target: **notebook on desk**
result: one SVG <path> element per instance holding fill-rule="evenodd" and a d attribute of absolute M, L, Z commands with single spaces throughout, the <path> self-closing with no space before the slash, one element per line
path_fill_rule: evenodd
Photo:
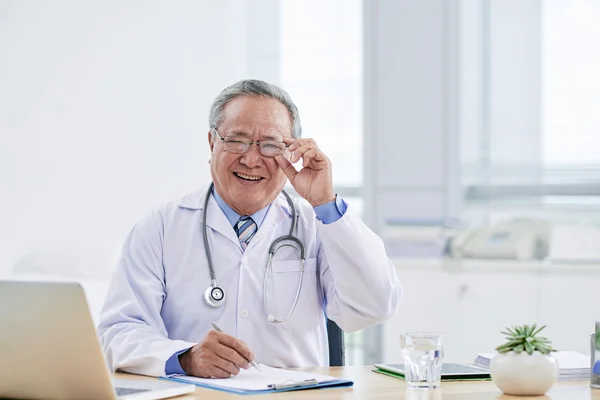
<path fill-rule="evenodd" d="M 490 380 L 490 374 L 488 370 L 468 365 L 456 363 L 442 363 L 441 380 L 444 381 L 473 380 Z M 403 379 L 405 374 L 403 364 L 375 364 L 373 372 L 376 372 Z"/>
<path fill-rule="evenodd" d="M 260 394 L 274 392 L 279 392 L 310 389 L 326 387 L 348 387 L 353 385 L 352 381 L 341 379 L 331 376 L 301 371 L 296 371 L 274 368 L 260 364 L 261 372 L 253 368 L 246 370 L 240 370 L 239 374 L 230 378 L 223 379 L 213 378 L 200 378 L 183 375 L 172 375 L 161 378 L 163 379 L 185 383 L 190 383 L 202 387 L 234 393 L 239 394 Z"/>

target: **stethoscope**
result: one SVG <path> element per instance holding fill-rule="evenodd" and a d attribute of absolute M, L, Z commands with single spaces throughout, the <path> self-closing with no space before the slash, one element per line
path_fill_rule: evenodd
<path fill-rule="evenodd" d="M 301 240 L 294 236 L 297 226 L 297 221 L 298 217 L 293 203 L 289 195 L 284 191 L 282 191 L 290 207 L 292 215 L 292 221 L 289 234 L 279 237 L 272 242 L 268 251 L 268 259 L 263 284 L 263 303 L 265 315 L 270 323 L 282 323 L 288 320 L 296 307 L 301 292 L 303 280 L 305 256 L 305 248 Z M 273 257 L 277 251 L 284 247 L 290 247 L 299 253 L 301 266 L 300 272 L 300 276 L 294 301 L 291 308 L 284 319 L 278 319 L 272 314 L 268 312 L 266 291 L 267 287 L 267 278 L 272 270 L 271 266 Z M 217 285 L 216 277 L 207 234 L 207 225 L 206 223 L 208 202 L 212 193 L 214 183 L 211 183 L 205 198 L 202 223 L 204 246 L 209 266 L 211 283 L 207 288 L 204 294 L 205 302 L 210 306 L 216 308 L 223 306 L 225 303 L 226 295 L 223 289 Z M 290 243 L 281 243 L 286 241 L 295 243 L 297 247 Z"/>

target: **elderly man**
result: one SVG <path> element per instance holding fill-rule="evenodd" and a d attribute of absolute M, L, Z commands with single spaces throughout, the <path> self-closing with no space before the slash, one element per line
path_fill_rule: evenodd
<path fill-rule="evenodd" d="M 298 110 L 286 92 L 264 81 L 248 80 L 230 85 L 218 95 L 210 109 L 208 138 L 212 184 L 154 210 L 134 226 L 127 238 L 100 317 L 98 332 L 108 361 L 113 369 L 154 376 L 176 373 L 205 377 L 230 377 L 254 361 L 276 367 L 328 366 L 328 346 L 325 315 L 346 331 L 355 331 L 386 320 L 395 312 L 402 291 L 392 263 L 387 257 L 382 241 L 366 227 L 355 213 L 333 189 L 331 163 L 312 139 L 302 138 Z M 283 190 L 288 179 L 298 194 L 306 200 L 291 199 Z M 301 160 L 303 166 L 298 170 L 292 165 Z"/>

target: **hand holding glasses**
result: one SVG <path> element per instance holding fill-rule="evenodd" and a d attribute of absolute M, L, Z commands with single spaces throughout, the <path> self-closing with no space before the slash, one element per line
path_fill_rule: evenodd
<path fill-rule="evenodd" d="M 229 152 L 241 154 L 247 152 L 253 144 L 257 145 L 261 154 L 266 157 L 274 157 L 278 155 L 283 155 L 288 145 L 282 142 L 271 140 L 264 140 L 255 142 L 248 138 L 235 136 L 229 137 L 224 137 L 217 131 L 215 127 L 210 128 L 215 132 L 224 144 L 226 150 Z"/>
<path fill-rule="evenodd" d="M 248 152 L 253 144 L 257 145 L 261 155 L 265 157 L 274 158 L 278 165 L 283 171 L 298 194 L 305 199 L 314 207 L 336 200 L 336 196 L 333 189 L 331 169 L 331 162 L 319 148 L 314 140 L 310 138 L 296 138 L 286 137 L 283 141 L 269 140 L 253 141 L 247 137 L 233 136 L 223 137 L 214 126 L 210 128 L 222 141 L 227 152 L 242 154 Z M 294 166 L 302 158 L 302 167 L 298 172 Z"/>

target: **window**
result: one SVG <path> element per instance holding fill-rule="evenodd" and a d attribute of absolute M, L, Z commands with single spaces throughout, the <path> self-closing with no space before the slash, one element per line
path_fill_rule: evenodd
<path fill-rule="evenodd" d="M 362 0 L 315 0 L 295 1 L 281 1 L 281 85 L 289 92 L 300 111 L 304 137 L 313 137 L 332 163 L 334 186 L 344 199 L 360 213 L 362 209 L 362 201 L 359 188 L 363 182 L 362 145 L 363 130 L 362 89 L 363 82 L 362 69 Z M 346 365 L 362 365 L 364 357 L 363 336 L 361 332 L 345 335 Z"/>
<path fill-rule="evenodd" d="M 335 186 L 360 186 L 362 182 L 362 45 L 362 0 L 308 0 L 304 1 L 281 1 L 281 84 L 290 94 L 299 108 L 305 137 L 313 137 L 332 161 Z"/>
<path fill-rule="evenodd" d="M 503 217 L 518 214 L 532 214 L 552 218 L 557 216 L 571 218 L 577 214 L 595 216 L 600 208 L 600 120 L 596 115 L 600 105 L 600 80 L 596 71 L 600 70 L 600 53 L 596 50 L 600 29 L 596 22 L 600 16 L 600 3 L 592 0 L 521 2 L 506 2 L 499 0 L 480 2 L 463 0 L 461 86 L 463 90 L 462 139 L 463 184 L 465 195 L 465 217 L 474 223 L 487 222 L 493 214 Z"/>
<path fill-rule="evenodd" d="M 600 118 L 597 113 L 600 108 L 600 54 L 597 47 L 600 36 L 600 26 L 597 22 L 600 17 L 600 2 L 593 0 L 564 1 L 560 0 L 543 0 L 542 39 L 543 52 L 542 56 L 543 96 L 543 156 L 544 164 L 550 166 L 566 165 L 571 166 L 587 167 L 600 165 Z"/>

